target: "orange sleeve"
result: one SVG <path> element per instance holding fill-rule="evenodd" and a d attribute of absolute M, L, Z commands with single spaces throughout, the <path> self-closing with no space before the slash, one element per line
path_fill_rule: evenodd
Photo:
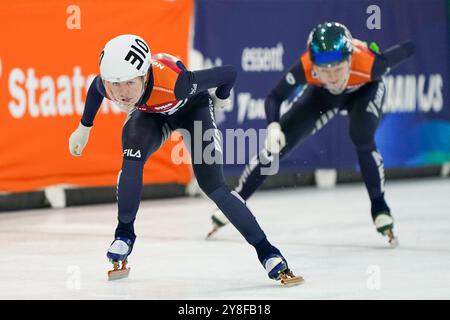
<path fill-rule="evenodd" d="M 154 83 L 151 94 L 147 102 L 148 105 L 156 105 L 177 100 L 175 96 L 174 91 L 175 85 L 178 77 L 178 73 L 159 60 L 154 60 L 152 63 L 152 67 Z"/>
<path fill-rule="evenodd" d="M 309 84 L 317 85 L 321 85 L 320 81 L 316 78 L 314 77 L 312 64 L 309 53 L 307 50 L 300 58 L 305 75 L 306 82 Z"/>
<path fill-rule="evenodd" d="M 354 50 L 352 55 L 351 72 L 349 81 L 348 86 L 363 84 L 372 80 L 371 75 L 373 64 L 375 60 L 375 54 L 370 51 L 364 44 L 359 41 L 355 43 Z"/>

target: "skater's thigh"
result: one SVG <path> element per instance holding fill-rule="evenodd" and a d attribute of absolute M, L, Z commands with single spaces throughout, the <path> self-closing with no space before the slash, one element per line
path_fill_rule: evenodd
<path fill-rule="evenodd" d="M 385 85 L 383 81 L 376 81 L 365 85 L 351 96 L 348 103 L 348 109 L 350 121 L 350 135 L 353 141 L 357 144 L 367 143 L 373 140 L 374 135 L 382 117 L 382 107 L 385 96 Z"/>
<path fill-rule="evenodd" d="M 165 121 L 164 116 L 156 114 L 146 113 L 136 110 L 129 115 L 122 129 L 122 146 L 124 159 L 136 160 L 141 161 L 146 161 L 148 157 L 158 149 L 166 137 L 163 133 L 165 126 Z"/>
<path fill-rule="evenodd" d="M 222 143 L 220 133 L 215 122 L 214 115 L 213 105 L 209 96 L 205 95 L 205 97 L 196 101 L 196 104 L 191 106 L 191 110 L 183 115 L 183 119 L 180 123 L 178 130 L 182 133 L 184 141 L 190 153 L 194 173 L 200 186 L 205 193 L 210 193 L 224 184 L 223 170 L 222 166 L 223 162 L 223 156 Z"/>

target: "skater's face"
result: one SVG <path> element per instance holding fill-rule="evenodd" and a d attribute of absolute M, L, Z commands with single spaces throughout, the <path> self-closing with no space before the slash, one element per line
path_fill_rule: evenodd
<path fill-rule="evenodd" d="M 350 72 L 350 60 L 346 60 L 331 67 L 323 67 L 314 65 L 314 70 L 317 74 L 320 82 L 333 94 L 339 94 L 345 90 L 349 78 Z"/>
<path fill-rule="evenodd" d="M 140 76 L 126 81 L 120 82 L 114 82 L 104 81 L 104 85 L 107 93 L 110 98 L 122 108 L 131 108 L 137 103 L 141 96 L 143 92 L 144 86 L 144 77 Z"/>

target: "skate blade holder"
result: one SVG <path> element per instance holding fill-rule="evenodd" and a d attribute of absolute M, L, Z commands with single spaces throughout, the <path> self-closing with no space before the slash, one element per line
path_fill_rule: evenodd
<path fill-rule="evenodd" d="M 392 229 L 386 231 L 385 234 L 388 238 L 389 242 L 391 248 L 395 248 L 399 246 L 399 243 L 398 238 L 394 236 Z"/>
<path fill-rule="evenodd" d="M 108 271 L 108 279 L 109 281 L 113 280 L 117 280 L 121 279 L 126 278 L 128 277 L 130 272 L 130 268 L 127 268 L 127 264 L 125 261 L 123 262 L 121 267 L 119 267 L 119 263 L 118 261 L 114 261 L 113 264 L 113 270 Z"/>
<path fill-rule="evenodd" d="M 207 235 L 205 239 L 207 240 L 214 234 L 218 231 L 219 227 L 214 227 Z"/>
<path fill-rule="evenodd" d="M 286 273 L 282 273 L 279 278 L 280 281 L 282 285 L 288 287 L 298 285 L 304 282 L 304 279 L 300 276 L 296 276 L 291 272 L 293 271 L 290 271 Z"/>
<path fill-rule="evenodd" d="M 216 234 L 218 230 L 222 227 L 223 227 L 223 225 L 219 226 L 220 225 L 214 225 L 212 230 L 208 233 L 205 239 L 206 240 L 210 239 L 212 235 Z"/>

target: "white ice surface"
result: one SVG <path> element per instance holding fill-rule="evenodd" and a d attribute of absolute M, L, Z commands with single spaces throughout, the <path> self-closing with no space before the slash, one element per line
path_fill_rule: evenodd
<path fill-rule="evenodd" d="M 376 232 L 370 217 L 368 198 L 363 184 L 339 185 L 334 189 L 299 188 L 276 191 L 259 191 L 248 203 L 272 243 L 280 248 L 294 272 L 303 276 L 307 282 L 300 286 L 287 288 L 268 278 L 254 251 L 231 225 L 223 228 L 209 241 L 203 240 L 210 227 L 210 214 L 214 206 L 210 200 L 185 198 L 142 202 L 136 223 L 137 241 L 129 260 L 131 271 L 129 279 L 108 282 L 106 273 L 110 266 L 106 258 L 106 251 L 112 241 L 116 220 L 116 204 L 4 213 L 0 214 L 0 299 L 264 299 L 450 299 L 450 179 L 423 179 L 419 180 L 387 181 L 386 196 L 396 222 L 395 229 L 401 244 L 396 250 L 388 247 L 387 240 Z"/>

